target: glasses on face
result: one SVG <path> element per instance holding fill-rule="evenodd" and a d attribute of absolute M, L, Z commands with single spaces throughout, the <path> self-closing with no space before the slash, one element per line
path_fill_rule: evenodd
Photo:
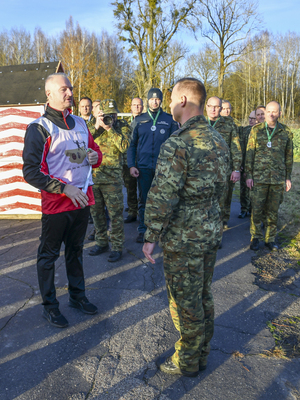
<path fill-rule="evenodd" d="M 218 106 L 212 105 L 208 105 L 206 106 L 210 109 L 219 109 L 222 107 Z"/>
<path fill-rule="evenodd" d="M 254 117 L 248 117 L 250 118 L 248 119 L 253 121 L 254 120 L 255 122 L 256 118 Z"/>

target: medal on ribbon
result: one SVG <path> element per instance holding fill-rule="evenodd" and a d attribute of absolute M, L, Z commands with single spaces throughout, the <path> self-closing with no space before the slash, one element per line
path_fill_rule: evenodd
<path fill-rule="evenodd" d="M 265 126 L 268 139 L 267 146 L 269 148 L 273 147 L 272 146 L 271 140 L 275 132 L 277 126 L 277 122 L 271 134 L 269 132 L 267 123 L 265 121 Z"/>
<path fill-rule="evenodd" d="M 149 109 L 148 108 L 148 113 L 151 118 L 153 122 L 153 124 L 151 128 L 151 132 L 152 130 L 153 132 L 157 130 L 155 129 L 157 129 L 155 125 L 156 125 L 157 120 L 161 110 L 160 108 L 159 111 L 158 111 L 156 116 L 155 119 L 153 117 Z"/>

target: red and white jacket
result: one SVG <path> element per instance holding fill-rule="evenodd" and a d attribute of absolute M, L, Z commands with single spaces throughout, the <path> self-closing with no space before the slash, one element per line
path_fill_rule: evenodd
<path fill-rule="evenodd" d="M 63 192 L 65 185 L 70 184 L 79 188 L 83 188 L 87 178 L 90 166 L 86 156 L 86 151 L 89 147 L 98 153 L 98 162 L 91 167 L 96 168 L 101 164 L 102 158 L 102 154 L 99 148 L 88 129 L 84 120 L 80 117 L 71 115 L 69 111 L 66 117 L 63 113 L 48 106 L 44 115 L 31 123 L 27 128 L 24 141 L 23 160 L 23 174 L 24 178 L 28 183 L 41 190 L 42 200 L 42 212 L 45 214 L 54 214 L 78 209 L 80 207 L 75 207 L 72 202 Z M 88 186 L 87 195 L 89 199 L 88 205 L 92 205 L 95 203 L 92 189 L 93 181 L 90 175 Z"/>

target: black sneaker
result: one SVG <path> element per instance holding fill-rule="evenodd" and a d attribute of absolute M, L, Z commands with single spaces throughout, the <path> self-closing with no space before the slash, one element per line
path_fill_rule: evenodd
<path fill-rule="evenodd" d="M 136 240 L 137 243 L 144 243 L 144 233 L 140 232 Z"/>
<path fill-rule="evenodd" d="M 163 372 L 173 375 L 181 375 L 189 377 L 196 377 L 199 373 L 199 371 L 191 371 L 183 370 L 178 367 L 173 363 L 172 358 L 173 357 L 168 357 L 163 363 L 163 358 L 160 358 L 156 363 L 157 367 Z"/>
<path fill-rule="evenodd" d="M 91 303 L 90 303 L 86 297 L 83 297 L 79 299 L 72 299 L 70 296 L 69 301 L 69 306 L 75 308 L 79 309 L 84 313 L 89 314 L 93 314 L 97 313 L 97 307 Z"/>
<path fill-rule="evenodd" d="M 251 240 L 250 243 L 250 249 L 255 251 L 259 250 L 259 239 L 255 238 Z"/>
<path fill-rule="evenodd" d="M 64 328 L 68 326 L 68 322 L 66 318 L 61 314 L 58 308 L 45 309 L 44 307 L 43 313 L 43 317 L 48 320 L 49 323 L 55 327 Z"/>
<path fill-rule="evenodd" d="M 115 262 L 121 259 L 122 255 L 122 251 L 112 251 L 109 256 L 108 259 L 109 262 Z"/>

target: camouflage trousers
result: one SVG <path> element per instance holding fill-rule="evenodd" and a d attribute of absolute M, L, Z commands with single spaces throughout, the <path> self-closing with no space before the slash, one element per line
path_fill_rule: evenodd
<path fill-rule="evenodd" d="M 263 234 L 261 228 L 261 222 L 264 222 L 265 228 L 265 242 L 274 242 L 276 237 L 277 229 L 278 211 L 283 199 L 284 188 L 284 184 L 254 184 L 254 185 L 251 191 L 251 199 L 252 209 L 250 229 L 251 239 L 256 238 L 263 241 Z"/>
<path fill-rule="evenodd" d="M 137 189 L 137 179 L 131 176 L 130 174 L 130 170 L 127 165 L 123 165 L 123 179 L 127 192 L 127 204 L 129 209 L 128 212 L 129 215 L 136 217 L 138 212 L 138 208 Z"/>
<path fill-rule="evenodd" d="M 224 205 L 223 220 L 224 222 L 228 222 L 230 218 L 230 212 L 232 197 L 234 186 L 233 180 L 232 182 L 230 179 L 230 175 L 227 182 L 227 188 Z"/>
<path fill-rule="evenodd" d="M 246 177 L 245 173 L 242 173 L 241 175 L 240 186 L 240 196 L 241 212 L 250 212 L 251 208 L 250 197 L 249 189 L 246 184 Z"/>
<path fill-rule="evenodd" d="M 175 352 L 172 357 L 172 362 L 182 369 L 190 371 L 198 371 L 199 365 L 205 366 L 207 362 L 207 358 L 210 351 L 210 342 L 212 338 L 214 330 L 214 307 L 213 296 L 211 290 L 211 285 L 218 246 L 209 251 L 195 255 L 189 255 L 185 253 L 175 253 L 164 251 L 164 270 L 171 317 L 176 328 L 180 334 L 180 338 L 175 345 Z"/>
<path fill-rule="evenodd" d="M 95 199 L 95 205 L 91 206 L 91 214 L 93 218 L 95 230 L 95 240 L 97 245 L 102 247 L 108 245 L 107 226 L 107 222 L 105 212 L 105 207 L 106 205 L 111 222 L 111 230 L 110 235 L 112 250 L 115 251 L 122 251 L 124 240 L 123 204 L 122 182 L 121 179 L 117 180 L 110 179 L 112 181 L 105 183 L 98 183 L 93 186 L 93 191 Z"/>

